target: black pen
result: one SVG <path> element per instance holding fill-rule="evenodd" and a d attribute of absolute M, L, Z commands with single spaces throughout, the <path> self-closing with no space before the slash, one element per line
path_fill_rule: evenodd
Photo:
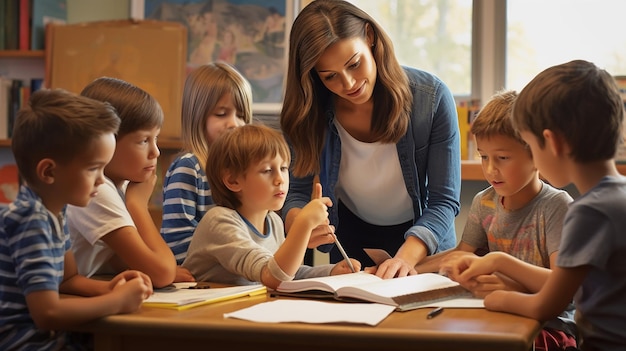
<path fill-rule="evenodd" d="M 431 319 L 437 316 L 443 312 L 443 307 L 438 307 L 428 313 L 427 315 L 427 319 Z"/>

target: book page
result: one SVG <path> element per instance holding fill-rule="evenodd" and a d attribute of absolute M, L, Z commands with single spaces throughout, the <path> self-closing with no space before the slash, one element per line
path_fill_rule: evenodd
<path fill-rule="evenodd" d="M 361 272 L 330 276 L 302 279 L 282 282 L 277 288 L 276 290 L 280 292 L 297 292 L 309 290 L 320 290 L 330 292 L 332 293 L 342 287 L 360 285 L 368 283 L 383 281 L 382 279 L 372 274 L 366 273 L 361 271 Z"/>
<path fill-rule="evenodd" d="M 434 290 L 442 288 L 459 286 L 459 284 L 444 276 L 433 273 L 424 273 L 415 275 L 385 280 L 368 284 L 363 284 L 356 286 L 347 286 L 336 290 L 338 297 L 348 297 L 362 299 L 368 301 L 389 304 L 398 304 L 392 300 L 395 297 L 417 293 Z"/>

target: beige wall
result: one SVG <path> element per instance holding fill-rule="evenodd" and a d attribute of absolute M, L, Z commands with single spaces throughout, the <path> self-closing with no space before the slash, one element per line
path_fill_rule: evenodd
<path fill-rule="evenodd" d="M 94 21 L 106 20 L 125 19 L 129 18 L 130 0 L 67 0 L 67 7 L 68 23 L 76 23 Z"/>

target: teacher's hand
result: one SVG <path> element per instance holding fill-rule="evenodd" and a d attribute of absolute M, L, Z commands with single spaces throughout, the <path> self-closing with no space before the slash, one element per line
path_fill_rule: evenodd
<path fill-rule="evenodd" d="M 368 273 L 374 274 L 384 279 L 389 279 L 397 277 L 402 277 L 410 275 L 418 274 L 414 267 L 403 260 L 395 257 L 382 262 L 379 266 L 368 267 L 363 270 Z"/>
<path fill-rule="evenodd" d="M 312 230 L 310 238 L 307 247 L 311 249 L 316 248 L 321 245 L 334 243 L 334 237 L 333 235 L 336 228 L 332 225 L 321 225 Z"/>

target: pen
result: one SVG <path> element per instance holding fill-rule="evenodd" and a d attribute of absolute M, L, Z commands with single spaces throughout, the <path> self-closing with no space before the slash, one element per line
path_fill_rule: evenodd
<path fill-rule="evenodd" d="M 443 307 L 438 307 L 428 313 L 427 315 L 427 319 L 431 319 L 437 316 L 443 312 Z"/>
<path fill-rule="evenodd" d="M 352 263 L 347 254 L 340 243 L 336 235 L 335 236 L 335 243 L 340 252 L 346 261 L 349 267 L 354 274 L 356 271 L 353 266 Z"/>

